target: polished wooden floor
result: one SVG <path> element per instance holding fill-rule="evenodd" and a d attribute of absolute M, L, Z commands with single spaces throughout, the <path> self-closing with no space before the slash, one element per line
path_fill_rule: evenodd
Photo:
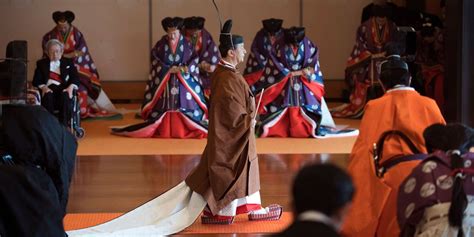
<path fill-rule="evenodd" d="M 154 156 L 82 156 L 78 157 L 70 191 L 68 213 L 117 212 L 126 212 L 166 191 L 183 180 L 194 167 L 198 164 L 200 159 L 200 155 L 158 155 Z M 345 168 L 347 164 L 348 154 L 317 154 L 311 155 L 305 154 L 293 155 L 271 154 L 259 155 L 261 191 L 261 197 L 264 205 L 275 203 L 283 205 L 286 211 L 291 211 L 290 188 L 293 177 L 300 168 L 309 163 L 320 163 L 329 162 Z M 234 236 L 233 235 L 203 235 L 201 236 Z M 259 236 L 253 234 L 248 236 Z M 318 190 L 314 190 L 316 195 Z"/>

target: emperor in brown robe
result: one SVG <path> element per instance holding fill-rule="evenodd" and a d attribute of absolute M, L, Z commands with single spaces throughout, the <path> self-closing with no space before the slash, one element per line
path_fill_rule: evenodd
<path fill-rule="evenodd" d="M 202 196 L 207 203 L 201 218 L 203 224 L 231 224 L 235 215 L 249 213 L 249 220 L 278 220 L 283 209 L 277 205 L 272 205 L 267 208 L 262 208 L 259 191 L 260 187 L 258 162 L 254 132 L 256 111 L 254 97 L 244 78 L 236 68 L 236 65 L 244 60 L 246 52 L 243 43 L 243 37 L 229 33 L 233 22 L 229 20 L 225 23 L 219 38 L 220 43 L 219 47 L 222 58 L 211 78 L 211 91 L 209 115 L 209 125 L 207 143 L 201 161 L 194 171 L 186 178 L 185 183 L 194 192 Z"/>
<path fill-rule="evenodd" d="M 253 95 L 243 77 L 235 68 L 225 62 L 219 64 L 211 79 L 212 83 L 211 88 L 212 93 L 210 101 L 208 138 L 206 147 L 203 153 L 201 162 L 193 172 L 186 178 L 186 184 L 194 191 L 200 194 L 205 198 L 212 213 L 216 213 L 235 199 L 242 198 L 260 190 L 259 180 L 258 161 L 256 150 L 254 130 L 252 123 L 255 112 L 255 104 Z"/>

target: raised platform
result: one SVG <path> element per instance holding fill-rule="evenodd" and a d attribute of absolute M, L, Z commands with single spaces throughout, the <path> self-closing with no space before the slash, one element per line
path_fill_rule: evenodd
<path fill-rule="evenodd" d="M 171 139 L 149 138 L 148 139 L 123 137 L 110 134 L 110 126 L 120 126 L 142 122 L 142 120 L 135 118 L 135 114 L 141 105 L 135 104 L 119 104 L 115 106 L 120 110 L 125 112 L 123 120 L 99 120 L 85 121 L 81 124 L 86 131 L 85 137 L 79 141 L 78 155 L 159 155 L 190 155 L 201 154 L 204 149 L 206 143 L 206 139 Z M 257 152 L 260 154 L 267 154 L 271 153 L 280 154 L 318 154 L 322 153 L 335 154 L 349 154 L 355 141 L 356 137 L 351 137 L 320 139 L 306 138 L 261 138 L 257 139 Z M 358 128 L 361 120 L 341 119 L 334 120 L 338 126 L 342 125 L 354 128 Z"/>

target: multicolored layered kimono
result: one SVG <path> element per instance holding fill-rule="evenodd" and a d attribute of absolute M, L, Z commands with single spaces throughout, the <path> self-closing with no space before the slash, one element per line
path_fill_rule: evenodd
<path fill-rule="evenodd" d="M 150 79 L 147 83 L 141 115 L 146 122 L 117 129 L 113 129 L 113 133 L 126 136 L 135 137 L 187 138 L 205 138 L 207 135 L 207 115 L 208 111 L 204 96 L 204 92 L 199 80 L 198 58 L 190 43 L 181 34 L 175 50 L 171 48 L 166 35 L 157 42 L 151 52 L 151 60 L 152 66 L 150 74 Z M 178 73 L 171 73 L 170 70 L 174 66 L 187 68 L 187 71 L 182 70 Z"/>
<path fill-rule="evenodd" d="M 441 110 L 443 111 L 444 107 L 444 62 L 445 58 L 443 32 L 444 31 L 438 30 L 434 32 L 434 42 L 428 43 L 422 39 L 421 35 L 418 36 L 418 45 L 417 49 L 416 62 L 421 65 L 421 71 L 424 84 L 424 88 L 426 96 L 434 99 L 437 103 Z"/>
<path fill-rule="evenodd" d="M 251 88 L 254 93 L 256 88 L 252 86 L 262 77 L 264 69 L 268 61 L 269 55 L 274 52 L 274 48 L 277 42 L 283 39 L 283 33 L 281 32 L 276 35 L 274 39 L 271 38 L 265 29 L 261 29 L 256 35 L 253 41 L 251 48 L 251 52 L 248 58 L 246 66 L 244 73 L 244 77 L 247 82 Z"/>
<path fill-rule="evenodd" d="M 396 33 L 397 28 L 395 24 L 388 20 L 380 29 L 374 17 L 365 22 L 357 29 L 356 42 L 352 52 L 347 62 L 346 69 L 346 81 L 351 89 L 351 94 L 349 98 L 350 103 L 334 109 L 331 114 L 335 117 L 349 117 L 356 118 L 362 116 L 364 111 L 364 107 L 368 99 L 368 88 L 377 84 L 380 84 L 377 66 L 383 59 L 384 46 L 391 41 L 398 41 L 398 37 Z"/>
<path fill-rule="evenodd" d="M 220 59 L 220 54 L 216 45 L 211 35 L 206 29 L 202 29 L 198 34 L 200 35 L 195 38 L 190 36 L 185 38 L 190 42 L 199 58 L 198 65 L 202 62 L 208 62 L 211 66 L 211 70 L 215 70 L 215 68 Z M 210 93 L 211 82 L 210 79 L 210 73 L 202 69 L 199 69 L 199 78 L 204 89 L 206 95 L 208 96 Z"/>
<path fill-rule="evenodd" d="M 43 51 L 46 52 L 46 43 L 51 39 L 56 39 L 60 41 L 64 44 L 64 55 L 70 54 L 72 53 L 76 55 L 74 58 L 74 64 L 76 65 L 80 80 L 79 97 L 80 97 L 81 113 L 81 118 L 103 116 L 109 116 L 105 110 L 114 111 L 115 108 L 105 94 L 103 93 L 99 79 L 99 74 L 90 53 L 83 34 L 74 26 L 70 25 L 69 31 L 64 36 L 56 27 L 43 36 L 42 45 Z M 88 103 L 88 97 L 95 101 L 96 108 L 92 108 Z M 45 53 L 43 57 L 48 57 Z"/>
<path fill-rule="evenodd" d="M 454 179 L 453 175 L 454 173 L 451 167 L 451 158 L 445 153 L 441 151 L 437 151 L 414 168 L 412 172 L 401 184 L 398 192 L 397 215 L 398 220 L 403 236 L 432 237 L 440 237 L 457 236 L 458 229 L 454 228 L 449 225 L 448 216 L 450 206 L 452 199 Z M 464 236 L 472 236 L 472 227 L 474 224 L 474 177 L 471 172 L 465 172 L 464 185 L 464 190 L 467 196 L 468 201 L 463 222 Z M 464 162 L 464 169 L 472 171 L 474 163 L 474 153 L 467 153 L 463 156 Z"/>
<path fill-rule="evenodd" d="M 324 95 L 324 88 L 322 74 L 319 65 L 319 55 L 318 48 L 306 37 L 295 47 L 280 41 L 276 46 L 276 55 L 271 55 L 261 77 L 254 85 L 258 100 L 262 97 L 259 111 L 261 123 L 259 131 L 260 137 L 316 137 L 322 116 L 321 107 L 322 96 Z M 310 75 L 292 76 L 291 72 L 301 70 L 306 68 L 310 70 Z M 265 90 L 262 95 L 261 91 L 264 88 Z"/>

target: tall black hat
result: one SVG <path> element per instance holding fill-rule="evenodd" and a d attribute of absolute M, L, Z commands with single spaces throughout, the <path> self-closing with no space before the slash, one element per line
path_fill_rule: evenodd
<path fill-rule="evenodd" d="M 234 34 L 231 33 L 232 24 L 232 20 L 230 19 L 225 22 L 225 23 L 221 31 L 219 39 L 220 44 L 219 47 L 222 53 L 222 51 L 226 51 L 230 49 L 235 49 L 236 44 L 242 44 L 244 41 L 242 36 Z"/>
<path fill-rule="evenodd" d="M 69 23 L 69 24 L 73 22 L 75 18 L 75 14 L 71 11 L 66 11 L 62 12 L 60 11 L 56 11 L 52 14 L 52 18 L 56 24 L 59 22 L 65 22 L 65 21 Z"/>
<path fill-rule="evenodd" d="M 162 26 L 165 32 L 166 30 L 167 32 L 168 28 L 175 28 L 179 30 L 182 28 L 183 24 L 183 18 L 179 17 L 167 17 L 163 19 L 161 23 L 162 23 Z"/>
<path fill-rule="evenodd" d="M 262 20 L 263 27 L 269 34 L 273 35 L 280 31 L 282 27 L 283 20 L 281 19 L 269 18 L 271 19 L 268 19 Z"/>

